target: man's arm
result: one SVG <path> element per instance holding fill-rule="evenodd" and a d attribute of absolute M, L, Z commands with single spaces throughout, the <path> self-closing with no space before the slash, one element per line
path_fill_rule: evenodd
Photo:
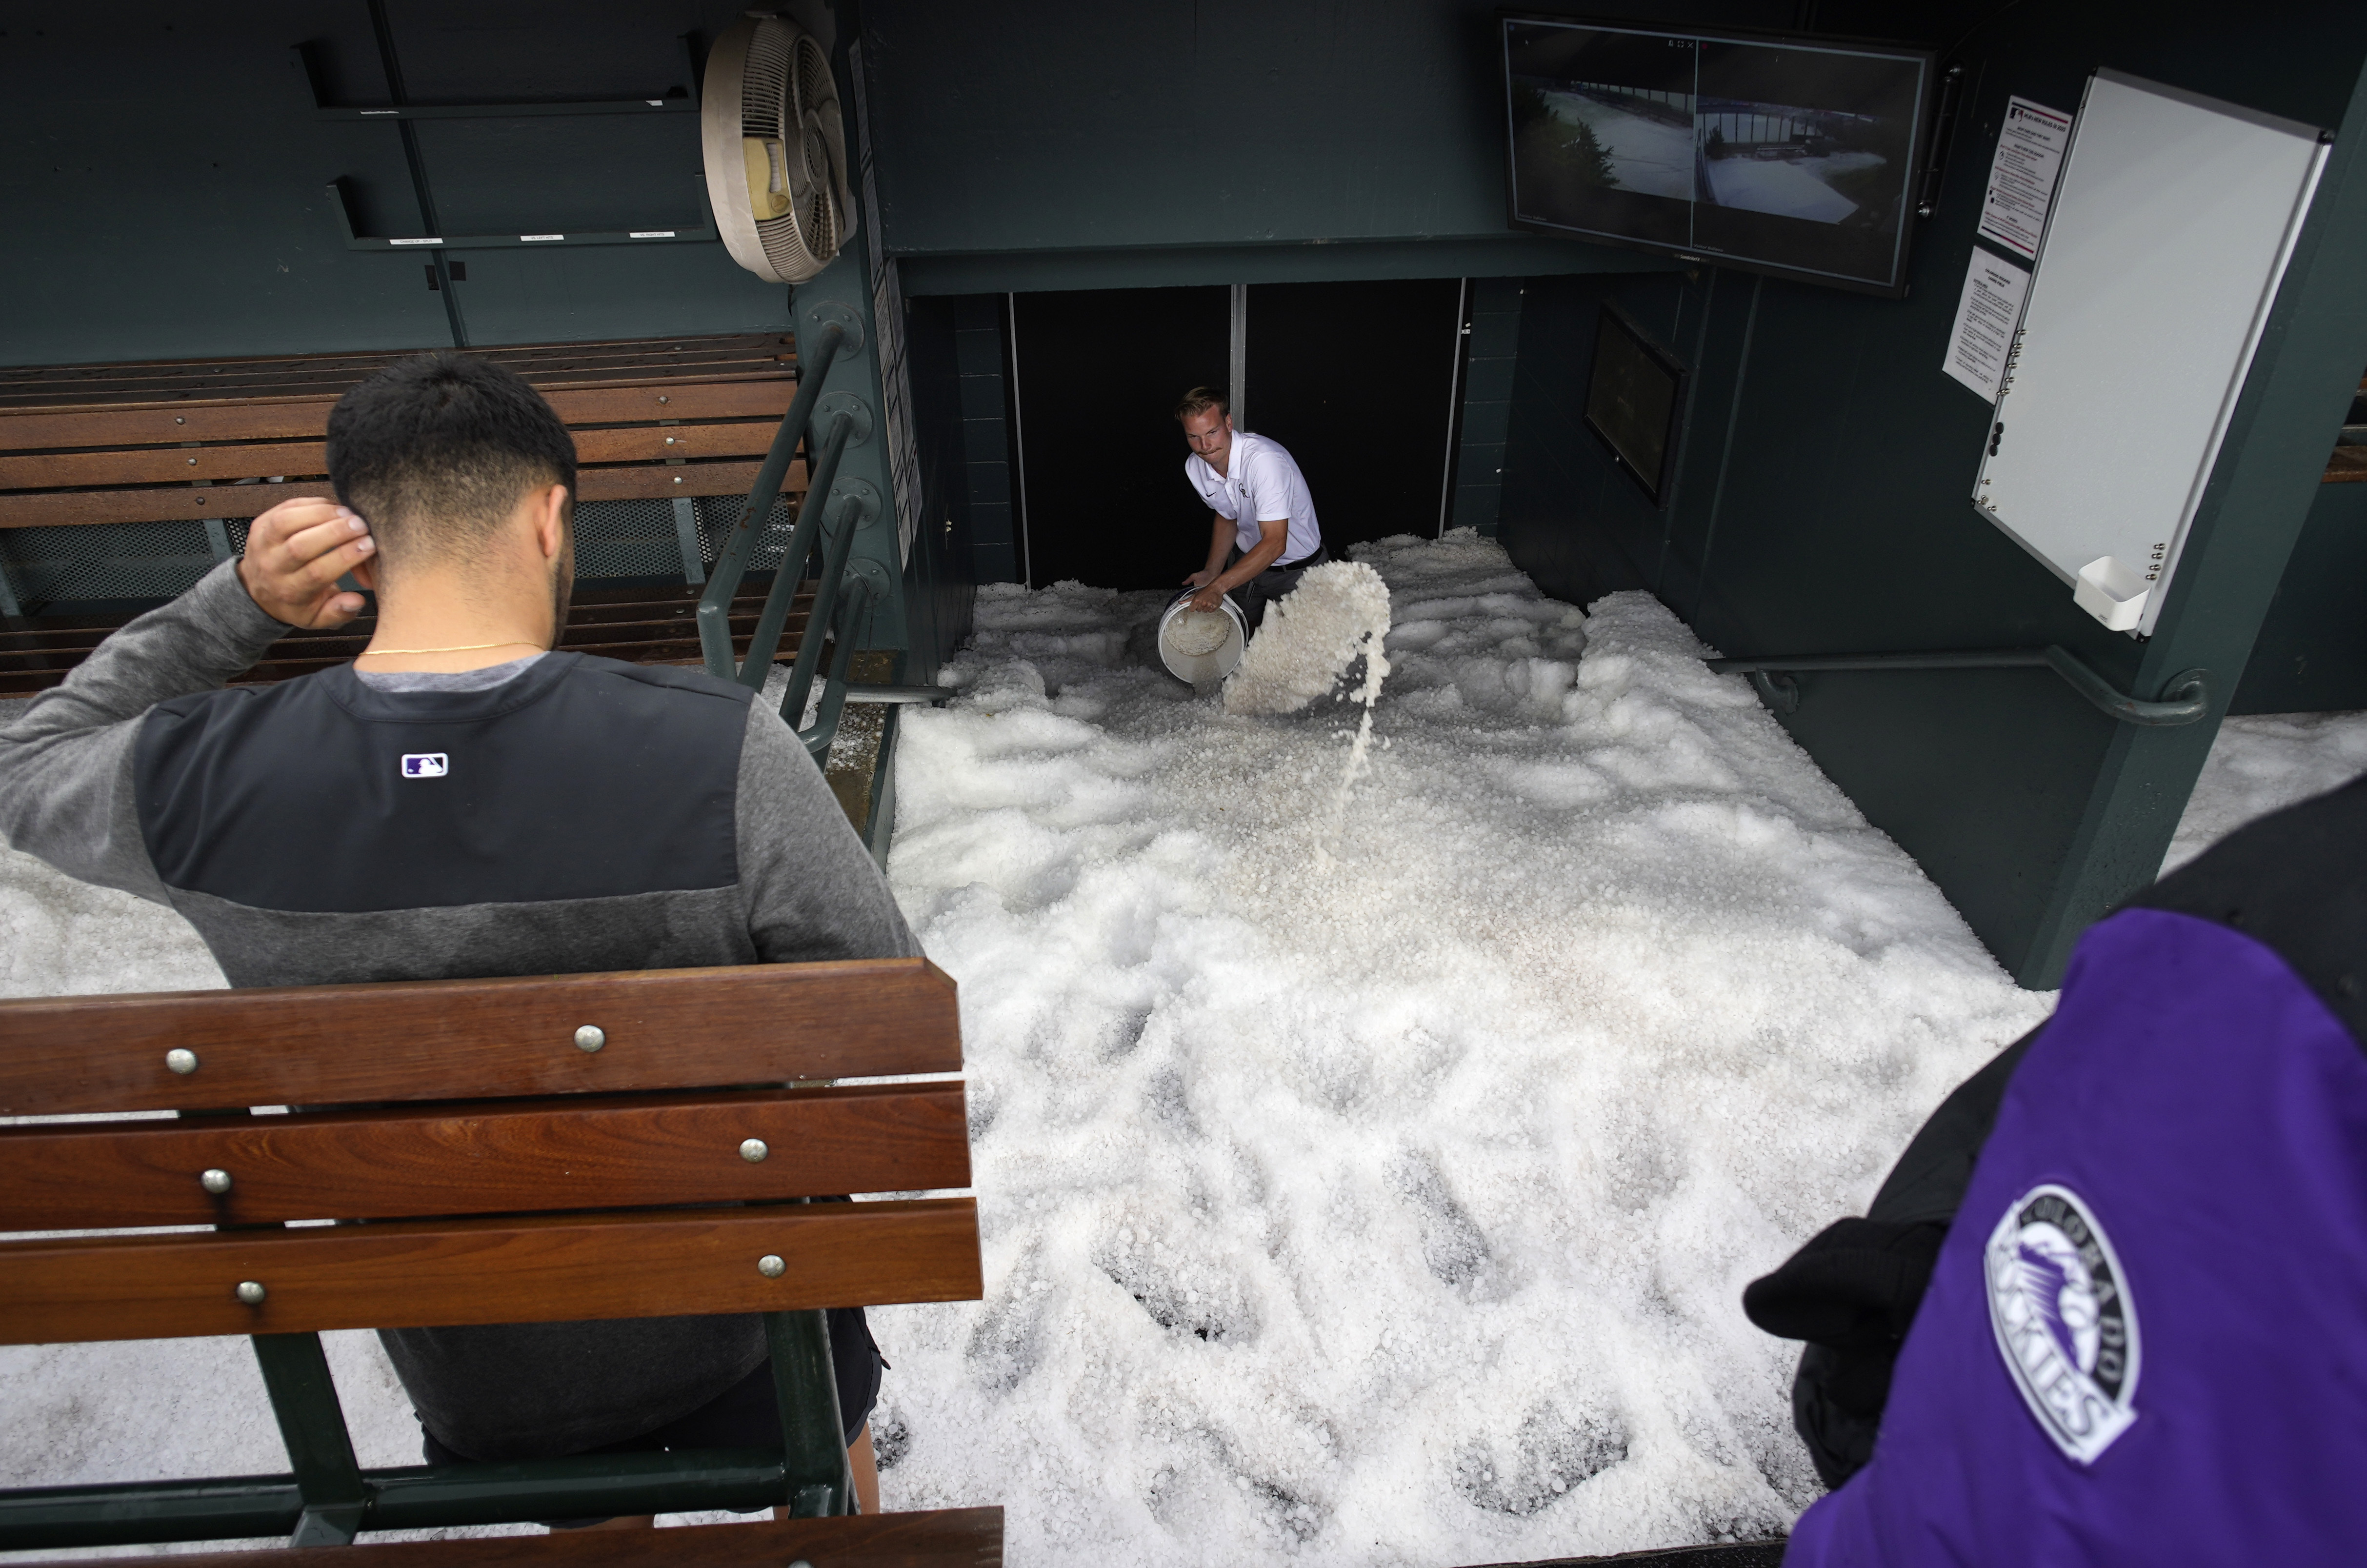
<path fill-rule="evenodd" d="M 334 626 L 352 619 L 363 601 L 335 587 L 338 577 L 367 562 L 372 543 L 351 513 L 331 502 L 301 497 L 272 508 L 251 525 L 246 559 L 219 566 L 181 597 L 110 634 L 60 686 L 41 695 L 17 722 L 0 731 L 0 837 L 74 877 L 162 902 L 164 895 L 141 837 L 132 782 L 133 750 L 142 718 L 159 701 L 219 687 L 243 671 L 292 624 Z"/>
<path fill-rule="evenodd" d="M 1870 1461 L 1897 1360 L 2012 1076 L 2041 1031 L 2035 1028 L 1954 1090 L 1917 1133 L 1878 1191 L 1864 1219 L 1842 1219 L 1818 1233 L 1775 1272 L 1753 1282 L 1744 1292 L 1745 1313 L 1762 1331 L 1806 1342 L 1793 1386 L 1795 1424 L 1827 1488 L 1838 1488 Z"/>
<path fill-rule="evenodd" d="M 1253 579 L 1277 561 L 1287 544 L 1288 518 L 1260 520 L 1261 536 L 1258 544 L 1229 568 L 1207 579 L 1190 601 L 1194 609 L 1215 610 L 1222 595 Z"/>
<path fill-rule="evenodd" d="M 1212 533 L 1210 549 L 1205 569 L 1190 574 L 1184 580 L 1186 585 L 1195 587 L 1204 587 L 1222 572 L 1232 544 L 1234 530 L 1234 523 L 1218 513 L 1211 512 Z"/>
<path fill-rule="evenodd" d="M 738 861 L 751 936 L 762 962 L 919 956 L 922 950 L 889 892 L 887 882 L 801 743 L 772 707 L 760 699 L 751 703 L 737 783 Z"/>

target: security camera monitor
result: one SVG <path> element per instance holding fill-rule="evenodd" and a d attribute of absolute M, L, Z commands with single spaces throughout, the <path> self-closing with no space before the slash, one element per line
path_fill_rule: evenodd
<path fill-rule="evenodd" d="M 1675 449 L 1684 376 L 1683 366 L 1648 337 L 1626 313 L 1606 303 L 1601 313 L 1583 417 L 1586 425 L 1606 445 L 1614 459 L 1657 506 L 1664 495 L 1671 455 Z"/>
<path fill-rule="evenodd" d="M 1635 246 L 1678 256 L 1895 296 L 1903 294 L 1913 192 L 1926 151 L 1933 54 L 1913 47 L 1742 32 L 1673 30 L 1642 24 L 1500 12 L 1508 132 L 1511 224 L 1517 228 Z"/>

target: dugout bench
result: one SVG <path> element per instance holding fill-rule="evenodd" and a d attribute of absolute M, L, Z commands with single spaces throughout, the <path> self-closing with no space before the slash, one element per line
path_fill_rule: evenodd
<path fill-rule="evenodd" d="M 169 598 L 243 548 L 247 521 L 288 495 L 327 494 L 324 424 L 339 395 L 402 355 L 383 352 L 0 369 L 0 696 L 29 695 L 58 682 L 98 641 L 144 606 Z M 577 594 L 561 647 L 633 662 L 690 664 L 702 659 L 696 613 L 707 580 L 800 381 L 795 344 L 776 333 L 468 349 L 515 370 L 545 396 L 572 433 L 579 452 Z M 296 632 L 276 643 L 243 681 L 268 683 L 348 660 L 368 639 L 368 615 L 334 632 Z M 765 501 L 775 539 L 750 562 L 759 573 L 772 567 L 807 486 L 806 463 L 787 462 Z M 730 631 L 743 653 L 764 600 L 762 582 L 729 605 Z M 802 594 L 783 628 L 792 648 L 804 627 Z"/>
<path fill-rule="evenodd" d="M 696 1564 L 1000 1564 L 1001 1508 L 855 1517 L 823 1307 L 978 1300 L 982 1287 L 974 1199 L 947 1196 L 816 1204 L 814 1197 L 964 1188 L 970 1183 L 964 1086 L 957 1080 L 866 1085 L 819 1081 L 959 1072 L 962 1062 L 954 983 L 925 959 L 0 1001 L 0 1116 L 179 1114 L 177 1118 L 37 1122 L 0 1128 L 0 1232 L 210 1228 L 0 1242 L 0 1344 L 251 1335 L 290 1466 L 287 1474 L 0 1491 L 0 1550 L 285 1536 L 295 1549 L 267 1562 L 388 1563 L 392 1568 L 664 1561 Z M 601 1455 L 529 1462 L 364 1470 L 357 1464 L 317 1334 L 321 1331 L 731 1312 L 765 1315 L 787 1449 Z M 761 1524 L 350 1546 L 368 1531 L 780 1506 L 794 1517 Z M 257 1562 L 245 1551 L 175 1562 Z M 255 1107 L 351 1108 L 270 1115 Z"/>

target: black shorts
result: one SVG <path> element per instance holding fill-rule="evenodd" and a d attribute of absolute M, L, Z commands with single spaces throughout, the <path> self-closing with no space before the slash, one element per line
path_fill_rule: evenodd
<path fill-rule="evenodd" d="M 640 1436 L 577 1452 L 601 1454 L 711 1449 L 783 1449 L 785 1441 L 769 1358 L 744 1379 L 706 1404 Z M 881 1362 L 862 1308 L 829 1308 L 828 1318 L 832 1354 L 845 1437 L 850 1446 L 870 1418 L 880 1384 Z M 433 1466 L 472 1462 L 448 1448 L 423 1426 L 425 1458 Z"/>
<path fill-rule="evenodd" d="M 1288 564 L 1271 567 L 1235 590 L 1234 596 L 1251 631 L 1260 628 L 1267 606 L 1296 590 L 1306 570 L 1331 560 L 1327 546 L 1319 544 L 1314 551 Z M 1238 562 L 1241 553 L 1236 550 L 1232 559 Z"/>

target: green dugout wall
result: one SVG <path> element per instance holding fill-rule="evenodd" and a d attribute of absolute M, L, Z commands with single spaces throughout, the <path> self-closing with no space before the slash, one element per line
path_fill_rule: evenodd
<path fill-rule="evenodd" d="M 1516 558 L 1553 591 L 1581 601 L 1618 588 L 1652 590 L 1728 656 L 2065 646 L 2140 698 L 2191 666 L 2211 672 L 2211 718 L 2180 729 L 2116 724 L 2044 670 L 1849 672 L 1806 675 L 1787 728 L 1872 819 L 1917 857 L 1997 956 L 2028 986 L 2054 984 L 2080 930 L 2154 876 L 2218 723 L 2243 684 L 2255 641 L 2314 503 L 2327 516 L 2313 551 L 2339 561 L 2357 554 L 2347 485 L 2320 486 L 2320 475 L 2367 357 L 2366 97 L 2367 9 L 2335 4 L 2244 7 L 2092 3 L 1958 12 L 1968 91 L 1938 213 L 1919 236 L 1908 300 L 1873 300 L 1733 273 L 1526 279 L 1503 485 L 1501 534 Z M 1940 370 L 2002 110 L 2010 95 L 2076 109 L 2085 77 L 2101 64 L 2339 131 L 2329 165 L 2214 475 L 2167 612 L 2150 642 L 2107 631 L 2075 608 L 2064 585 L 1972 509 L 1968 497 L 1989 410 Z M 1618 301 L 1694 369 L 1675 493 L 1656 509 L 1616 471 L 1577 421 L 1598 309 L 1605 299 Z M 2280 638 L 2338 644 L 2339 618 L 2367 619 L 2367 585 L 2289 584 Z M 1835 32 L 1897 30 L 1897 8 L 1824 5 L 1817 21 Z"/>
<path fill-rule="evenodd" d="M 0 260 L 0 365 L 40 365 L 451 346 L 456 320 L 468 343 L 505 344 L 771 330 L 788 325 L 786 292 L 735 267 L 719 244 L 521 248 L 466 254 L 467 278 L 451 290 L 429 290 L 422 256 L 347 250 L 324 187 L 346 178 L 364 233 L 406 234 L 699 227 L 705 208 L 695 113 L 420 121 L 416 126 L 433 212 L 422 212 L 399 128 L 384 121 L 321 119 L 298 45 L 308 46 L 322 86 L 335 103 L 384 104 L 392 98 L 369 0 L 228 0 L 198 6 L 142 0 L 96 7 L 57 0 L 0 0 L 0 203 L 13 228 Z M 594 0 L 564 6 L 503 0 L 388 0 L 380 6 L 405 95 L 417 102 L 661 97 L 693 85 L 685 34 L 717 35 L 742 7 L 704 0 Z"/>

